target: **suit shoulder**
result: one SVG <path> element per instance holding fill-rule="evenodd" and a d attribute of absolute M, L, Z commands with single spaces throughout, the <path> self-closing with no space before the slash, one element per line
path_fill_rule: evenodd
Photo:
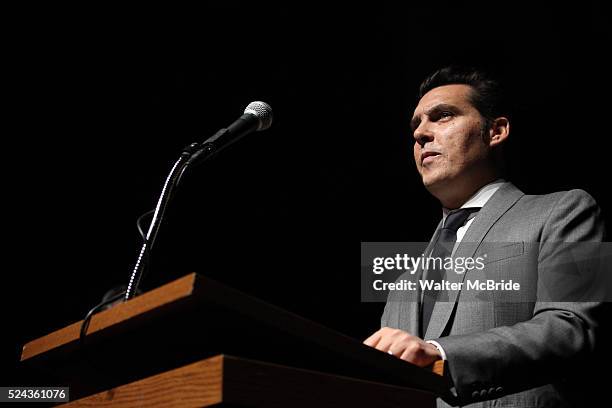
<path fill-rule="evenodd" d="M 600 208 L 593 197 L 583 189 L 572 189 L 574 190 L 556 192 L 551 194 L 530 196 L 523 209 L 528 213 L 532 214 L 532 219 L 542 223 L 542 230 L 538 240 L 543 241 L 571 242 L 584 241 L 601 241 L 605 235 L 605 230 Z"/>
<path fill-rule="evenodd" d="M 597 206 L 596 200 L 587 192 L 581 189 L 571 189 L 573 190 L 562 191 L 545 194 L 535 195 L 525 195 L 520 199 L 523 201 L 530 204 L 542 204 L 549 207 L 553 207 L 558 204 L 571 206 L 573 204 L 579 207 L 586 207 Z"/>
<path fill-rule="evenodd" d="M 593 223 L 598 225 L 602 223 L 601 216 L 601 210 L 592 196 L 584 190 L 577 189 L 566 191 L 561 191 L 548 194 L 536 195 L 523 195 L 513 210 L 513 214 L 519 214 L 519 219 L 527 220 L 530 224 L 543 226 L 546 230 L 546 226 L 558 228 L 562 225 L 566 228 L 590 218 Z"/>

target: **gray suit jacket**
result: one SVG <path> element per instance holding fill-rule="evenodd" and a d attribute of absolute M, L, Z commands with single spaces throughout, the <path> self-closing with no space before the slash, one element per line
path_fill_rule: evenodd
<path fill-rule="evenodd" d="M 437 341 L 447 353 L 447 368 L 457 397 L 447 402 L 474 407 L 528 407 L 571 406 L 571 395 L 565 395 L 571 388 L 572 365 L 591 357 L 595 341 L 596 315 L 602 304 L 595 302 L 557 302 L 539 299 L 544 289 L 541 284 L 542 262 L 560 256 L 561 246 L 542 244 L 553 242 L 603 241 L 604 231 L 599 209 L 593 198 L 581 189 L 544 195 L 526 195 L 510 183 L 505 183 L 489 200 L 477 215 L 463 239 L 455 248 L 454 257 L 476 257 L 482 254 L 487 243 L 504 243 L 502 251 L 488 250 L 487 271 L 499 278 L 511 279 L 533 293 L 533 302 L 462 301 L 468 295 L 465 290 L 448 293 L 448 302 L 436 302 L 425 338 Z M 419 318 L 420 303 L 406 298 L 404 292 L 391 290 L 381 321 L 382 327 L 393 327 L 415 334 L 420 333 Z M 462 275 L 450 274 L 449 280 L 461 281 L 470 276 L 469 271 Z M 425 253 L 429 253 L 439 231 L 440 224 Z M 445 402 L 438 398 L 438 407 L 448 407 Z"/>

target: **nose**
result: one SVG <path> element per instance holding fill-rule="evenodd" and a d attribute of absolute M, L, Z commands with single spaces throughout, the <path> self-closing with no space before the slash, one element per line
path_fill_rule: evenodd
<path fill-rule="evenodd" d="M 434 140 L 433 132 L 431 132 L 427 124 L 427 121 L 422 121 L 419 125 L 413 132 L 413 136 L 416 142 L 423 148 L 425 144 Z"/>

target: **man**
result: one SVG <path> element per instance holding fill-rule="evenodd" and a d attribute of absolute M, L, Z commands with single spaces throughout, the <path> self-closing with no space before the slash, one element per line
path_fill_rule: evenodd
<path fill-rule="evenodd" d="M 447 293 L 423 293 L 415 303 L 402 291 L 391 291 L 381 321 L 381 329 L 365 340 L 365 344 L 424 368 L 441 359 L 445 360 L 445 374 L 455 398 L 451 404 L 467 404 L 471 407 L 490 406 L 518 407 L 563 406 L 569 403 L 565 391 L 572 364 L 590 359 L 595 345 L 596 317 L 602 304 L 595 302 L 561 302 L 543 296 L 544 263 L 558 258 L 563 248 L 555 243 L 603 240 L 604 230 L 597 204 L 585 191 L 577 190 L 538 196 L 526 195 L 512 184 L 501 179 L 503 170 L 502 149 L 510 134 L 510 122 L 506 114 L 499 84 L 478 71 L 449 67 L 437 71 L 421 84 L 418 104 L 411 122 L 414 138 L 414 160 L 427 190 L 439 200 L 443 208 L 443 217 L 425 253 L 469 257 L 480 255 L 486 243 L 503 243 L 503 250 L 487 260 L 488 271 L 496 276 L 509 277 L 523 285 L 523 290 L 534 295 L 532 302 L 460 301 L 468 295 L 464 289 Z M 470 271 L 458 278 L 450 271 L 422 270 L 423 278 L 439 280 L 438 271 L 445 275 L 442 279 L 470 279 Z M 439 241 L 450 241 L 452 249 L 445 252 Z M 444 401 L 438 400 L 438 406 L 448 406 Z M 446 225 L 452 219 L 456 226 Z"/>

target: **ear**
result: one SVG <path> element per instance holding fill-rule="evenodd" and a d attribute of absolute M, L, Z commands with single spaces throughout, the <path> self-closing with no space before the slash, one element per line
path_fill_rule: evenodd
<path fill-rule="evenodd" d="M 500 145 L 508 138 L 510 131 L 510 124 L 509 120 L 505 117 L 499 117 L 494 120 L 492 125 L 489 131 L 489 147 L 495 147 Z"/>

